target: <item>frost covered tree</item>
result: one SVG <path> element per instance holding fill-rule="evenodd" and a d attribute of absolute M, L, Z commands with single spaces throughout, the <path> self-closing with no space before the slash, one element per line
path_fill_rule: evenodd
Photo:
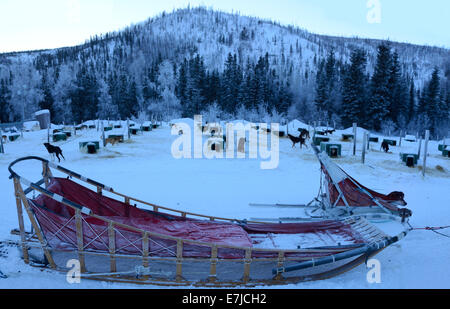
<path fill-rule="evenodd" d="M 109 87 L 107 83 L 102 79 L 98 80 L 99 88 L 99 94 L 97 111 L 96 115 L 98 119 L 117 119 L 119 115 L 118 111 L 118 107 L 112 102 L 112 98 L 109 92 Z"/>
<path fill-rule="evenodd" d="M 41 76 L 37 70 L 24 64 L 19 64 L 14 67 L 14 71 L 12 81 L 10 88 L 10 99 L 9 103 L 11 110 L 10 121 L 23 121 L 31 119 L 34 117 L 34 113 L 39 110 L 39 102 L 44 98 L 43 93 L 40 88 Z"/>
<path fill-rule="evenodd" d="M 74 120 L 72 116 L 71 108 L 72 100 L 71 95 L 75 88 L 74 77 L 71 69 L 68 66 L 64 65 L 60 69 L 58 78 L 52 90 L 52 95 L 54 102 L 53 107 L 54 111 L 54 115 L 52 115 L 52 120 L 56 123 L 72 123 Z"/>

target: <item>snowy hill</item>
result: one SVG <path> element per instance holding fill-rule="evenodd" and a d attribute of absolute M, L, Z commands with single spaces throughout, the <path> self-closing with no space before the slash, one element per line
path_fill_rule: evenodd
<path fill-rule="evenodd" d="M 182 9 L 161 15 L 119 31 L 93 37 L 83 45 L 50 50 L 0 54 L 0 103 L 0 122 L 29 120 L 32 113 L 40 109 L 50 109 L 56 123 L 80 123 L 87 119 L 104 119 L 144 117 L 166 120 L 171 118 L 190 117 L 197 113 L 212 113 L 222 119 L 247 119 L 251 121 L 266 119 L 268 114 L 277 122 L 282 114 L 290 120 L 298 118 L 304 121 L 335 121 L 344 126 L 352 123 L 352 119 L 344 119 L 349 113 L 342 108 L 343 84 L 353 51 L 361 48 L 368 59 L 360 75 L 365 79 L 363 89 L 368 89 L 377 64 L 380 44 L 387 44 L 395 59 L 396 66 L 392 70 L 398 91 L 389 91 L 398 97 L 389 99 L 390 113 L 380 116 L 404 129 L 410 123 L 413 131 L 422 131 L 432 123 L 432 134 L 446 132 L 448 119 L 445 112 L 450 98 L 450 49 L 367 39 L 335 37 L 312 34 L 303 29 L 283 25 L 267 20 L 215 11 L 200 7 L 192 9 Z M 421 108 L 430 104 L 425 101 L 432 97 L 442 101 L 442 113 L 437 115 L 427 110 L 431 123 L 418 117 Z M 326 93 L 321 103 L 317 103 L 318 91 L 324 81 L 330 82 L 331 93 Z M 432 75 L 437 68 L 436 83 L 442 86 L 441 97 L 432 89 L 427 89 Z M 368 105 L 372 93 L 360 101 Z M 434 91 L 431 95 L 425 91 Z M 362 122 L 368 119 L 357 119 Z"/>
<path fill-rule="evenodd" d="M 223 65 L 229 53 L 237 53 L 242 64 L 248 60 L 256 61 L 259 57 L 269 53 L 272 63 L 277 65 L 280 71 L 287 71 L 291 66 L 302 75 L 308 71 L 313 72 L 318 60 L 327 56 L 331 49 L 335 50 L 337 58 L 344 62 L 348 61 L 352 48 L 364 48 L 369 54 L 369 66 L 371 70 L 375 61 L 376 49 L 381 41 L 377 40 L 326 36 L 313 34 L 303 29 L 278 24 L 271 21 L 199 8 L 178 10 L 168 14 L 164 13 L 159 16 L 129 27 L 121 31 L 94 37 L 84 45 L 53 50 L 0 54 L 0 63 L 6 65 L 18 62 L 38 62 L 51 64 L 82 60 L 107 60 L 118 55 L 128 58 L 126 62 L 133 62 L 137 57 L 144 56 L 147 62 L 153 62 L 157 57 L 168 58 L 178 62 L 194 53 L 198 53 L 205 58 L 205 63 L 209 69 L 223 70 Z M 450 53 L 449 49 L 403 43 L 391 42 L 392 48 L 398 50 L 403 64 L 404 71 L 407 72 L 421 83 L 430 76 L 434 67 L 442 67 L 449 61 Z"/>

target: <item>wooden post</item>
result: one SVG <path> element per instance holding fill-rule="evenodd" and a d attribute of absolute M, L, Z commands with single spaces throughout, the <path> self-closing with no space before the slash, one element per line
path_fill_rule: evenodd
<path fill-rule="evenodd" d="M 148 232 L 144 232 L 143 235 L 142 243 L 143 253 L 143 266 L 144 268 L 148 268 L 149 266 L 149 236 Z M 144 275 L 143 278 L 144 280 L 148 280 L 149 278 L 149 276 L 148 275 Z"/>
<path fill-rule="evenodd" d="M 113 273 L 117 272 L 117 268 L 116 264 L 115 253 L 116 249 L 115 236 L 114 226 L 113 223 L 109 223 L 108 227 L 109 243 L 110 263 L 110 271 Z"/>
<path fill-rule="evenodd" d="M 370 132 L 367 132 L 367 150 L 370 150 Z"/>
<path fill-rule="evenodd" d="M 129 119 L 127 119 L 127 123 L 126 123 L 128 135 L 128 140 L 131 139 L 130 131 L 129 124 Z"/>
<path fill-rule="evenodd" d="M 365 164 L 366 146 L 366 145 L 368 138 L 368 133 L 366 132 L 364 132 L 363 142 L 362 153 L 362 164 Z"/>
<path fill-rule="evenodd" d="M 353 133 L 354 137 L 353 144 L 353 156 L 357 155 L 356 154 L 356 148 L 357 132 L 357 123 L 353 123 Z"/>
<path fill-rule="evenodd" d="M 401 130 L 400 133 L 399 147 L 401 147 L 402 142 L 403 130 Z"/>
<path fill-rule="evenodd" d="M 22 205 L 19 193 L 18 185 L 18 181 L 14 178 L 14 185 L 16 201 L 17 210 L 19 225 L 21 241 L 21 245 L 22 249 L 24 262 L 29 265 L 29 256 L 27 246 L 23 216 L 23 212 Z"/>
<path fill-rule="evenodd" d="M 52 125 L 49 125 L 48 129 L 47 127 L 47 142 L 50 143 L 50 126 Z"/>
<path fill-rule="evenodd" d="M 421 150 L 422 142 L 422 138 L 420 138 L 419 141 L 418 156 L 419 160 L 421 156 Z"/>
<path fill-rule="evenodd" d="M 176 268 L 176 281 L 178 282 L 182 281 L 182 270 L 183 252 L 183 244 L 182 240 L 178 240 L 177 243 L 177 249 Z"/>
<path fill-rule="evenodd" d="M 428 144 L 430 136 L 430 131 L 428 130 L 426 131 L 425 140 L 424 151 L 423 164 L 423 168 L 422 172 L 423 176 L 425 176 L 426 168 L 426 163 L 428 147 Z"/>
<path fill-rule="evenodd" d="M 215 282 L 217 279 L 217 267 L 218 255 L 218 251 L 217 246 L 214 245 L 211 249 L 211 261 L 210 272 L 209 279 L 208 277 L 209 282 Z"/>
<path fill-rule="evenodd" d="M 2 154 L 6 153 L 4 151 L 3 138 L 4 137 L 0 136 L 0 153 Z M 1 135 L 2 135 L 4 134 L 0 134 Z M 1 130 L 0 132 L 1 133 Z"/>
<path fill-rule="evenodd" d="M 47 189 L 49 185 L 50 181 L 49 179 L 53 176 L 48 166 L 48 162 L 42 162 L 43 170 L 42 174 L 45 182 L 45 188 Z"/>
<path fill-rule="evenodd" d="M 278 269 L 283 267 L 284 263 L 284 252 L 282 251 L 280 251 L 278 255 L 278 260 L 277 267 Z M 282 274 L 280 273 L 278 273 L 275 278 L 275 280 L 281 280 L 282 278 Z"/>
<path fill-rule="evenodd" d="M 243 282 L 246 283 L 250 280 L 250 273 L 251 257 L 252 254 L 251 249 L 247 249 L 245 252 L 244 269 L 244 271 Z"/>
<path fill-rule="evenodd" d="M 101 124 L 102 138 L 103 143 L 103 147 L 107 146 L 106 145 L 105 133 L 104 128 L 104 124 L 102 120 Z"/>
<path fill-rule="evenodd" d="M 86 272 L 85 259 L 83 251 L 84 251 L 83 232 L 81 211 L 77 209 L 75 214 L 76 220 L 76 232 L 77 238 L 78 252 L 78 256 L 80 264 L 81 269 L 81 273 L 85 273 Z"/>
<path fill-rule="evenodd" d="M 51 254 L 50 253 L 47 247 L 47 243 L 42 233 L 41 232 L 40 228 L 28 203 L 28 201 L 22 188 L 18 179 L 14 179 L 15 185 L 17 189 L 18 194 L 27 213 L 30 221 L 34 229 L 43 250 L 45 256 L 51 267 L 51 268 L 56 269 L 56 265 Z"/>

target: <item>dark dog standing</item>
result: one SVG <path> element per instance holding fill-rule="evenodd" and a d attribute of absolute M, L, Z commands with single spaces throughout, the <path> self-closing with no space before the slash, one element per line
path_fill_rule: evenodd
<path fill-rule="evenodd" d="M 55 155 L 58 159 L 59 163 L 60 161 L 60 155 L 65 161 L 65 157 L 63 155 L 61 148 L 52 145 L 48 143 L 44 143 L 44 145 L 49 153 L 49 154 L 53 156 Z"/>
<path fill-rule="evenodd" d="M 381 147 L 385 152 L 386 153 L 390 152 L 389 151 L 389 146 L 388 142 L 384 141 L 383 140 Z"/>
<path fill-rule="evenodd" d="M 292 148 L 295 148 L 295 146 L 297 143 L 301 143 L 300 144 L 301 149 L 304 144 L 307 148 L 305 141 L 306 141 L 306 138 L 302 136 L 302 134 L 301 133 L 299 137 L 296 137 L 292 135 L 288 134 L 289 139 L 291 140 L 293 144 Z"/>

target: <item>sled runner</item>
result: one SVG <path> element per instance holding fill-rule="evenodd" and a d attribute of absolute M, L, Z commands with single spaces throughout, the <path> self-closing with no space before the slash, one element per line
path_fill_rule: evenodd
<path fill-rule="evenodd" d="M 12 233 L 20 236 L 19 244 L 25 263 L 67 273 L 74 258 L 80 264 L 81 278 L 109 281 L 159 285 L 238 286 L 277 285 L 330 278 L 352 269 L 406 235 L 405 231 L 394 237 L 389 236 L 361 216 L 355 216 L 339 219 L 297 223 L 272 223 L 220 218 L 171 209 L 145 202 L 117 192 L 111 188 L 39 157 L 25 157 L 10 163 L 9 169 L 14 185 L 19 225 L 19 229 Z M 43 178 L 36 182 L 31 182 L 13 170 L 19 163 L 26 162 L 28 167 L 31 162 L 38 163 L 43 172 Z M 28 215 L 33 231 L 25 230 L 23 211 Z M 54 173 L 62 174 L 67 178 L 55 177 Z M 39 193 L 34 197 L 29 197 L 32 192 Z"/>

